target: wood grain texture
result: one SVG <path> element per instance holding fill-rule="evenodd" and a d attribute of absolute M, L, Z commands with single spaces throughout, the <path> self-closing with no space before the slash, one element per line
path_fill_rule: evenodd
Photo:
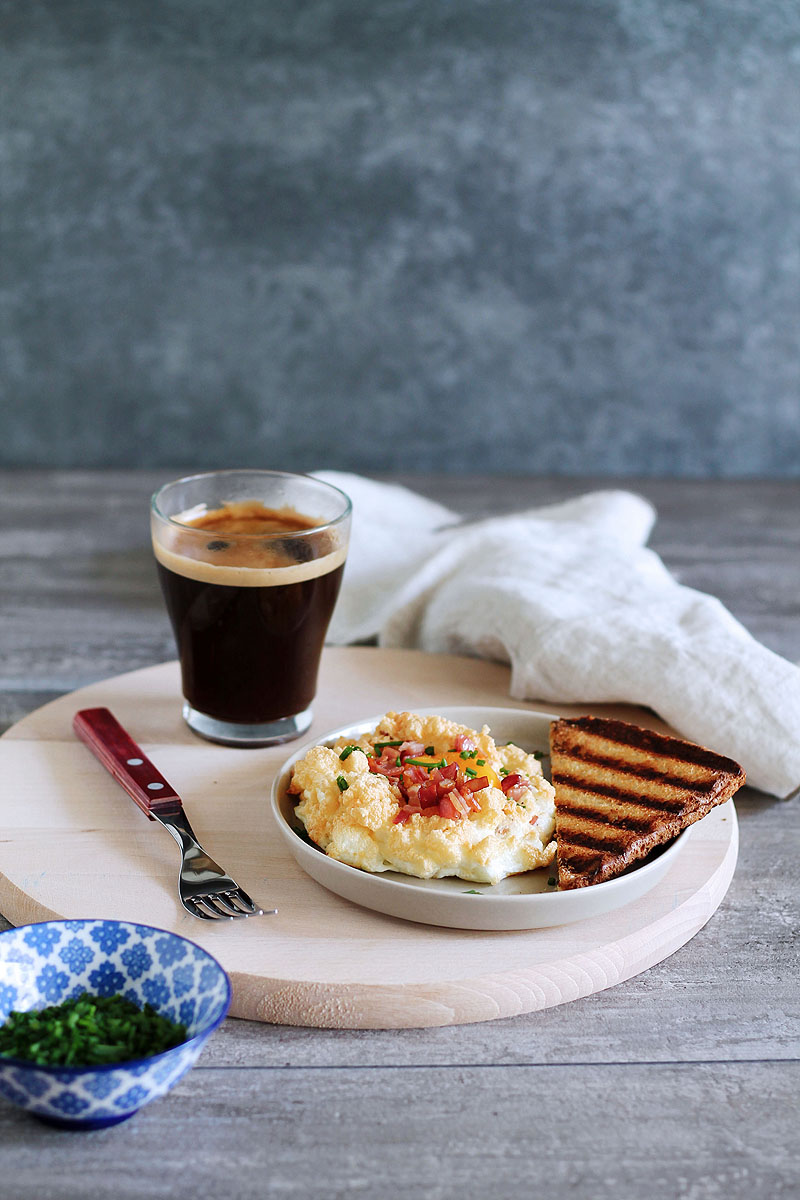
<path fill-rule="evenodd" d="M 205 743 L 187 731 L 181 718 L 178 663 L 168 663 L 111 679 L 63 696 L 11 728 L 0 741 L 0 771 L 9 785 L 0 798 L 0 821 L 7 833 L 0 847 L 0 903 L 15 925 L 41 919 L 98 916 L 140 921 L 191 937 L 219 959 L 231 975 L 234 991 L 232 1015 L 281 1024 L 339 1028 L 408 1028 L 496 1019 L 567 1003 L 617 984 L 674 952 L 711 918 L 729 886 L 739 846 L 732 806 L 717 809 L 687 835 L 686 845 L 661 883 L 632 904 L 589 920 L 547 929 L 492 934 L 427 926 L 372 912 L 323 890 L 293 862 L 265 804 L 271 783 L 287 754 L 286 746 L 247 752 Z M 464 693 L 485 710 L 505 702 L 509 689 L 509 669 L 481 661 L 412 651 L 328 647 L 323 658 L 311 740 L 333 726 L 396 708 L 434 707 Z M 119 739 L 123 725 L 128 754 L 156 761 L 170 783 L 178 781 L 201 842 L 261 904 L 278 907 L 278 916 L 226 925 L 197 923 L 187 916 L 176 898 L 177 857 L 170 838 L 146 822 L 127 800 L 125 787 L 108 776 L 106 746 L 100 764 L 73 732 Z M 639 722 L 648 715 L 624 711 Z"/>
<path fill-rule="evenodd" d="M 229 1019 L 211 1041 L 198 1065 L 169 1096 L 122 1127 L 82 1137 L 50 1130 L 0 1104 L 1 1200 L 73 1200 L 78 1185 L 85 1200 L 220 1191 L 232 1197 L 386 1195 L 383 1173 L 376 1185 L 360 1147 L 364 1141 L 394 1191 L 442 1200 L 456 1194 L 519 1197 L 531 1193 L 530 1140 L 547 1149 L 545 1188 L 581 1200 L 684 1196 L 694 1200 L 750 1200 L 799 1194 L 796 1123 L 800 1035 L 796 980 L 800 977 L 800 825 L 796 801 L 784 805 L 746 789 L 735 798 L 741 834 L 739 862 L 724 904 L 688 945 L 641 975 L 585 999 L 535 1013 L 471 1025 L 388 1031 L 307 1030 Z M 0 727 L 6 727 L 61 693 L 110 675 L 168 659 L 174 652 L 148 548 L 145 512 L 150 491 L 179 471 L 7 472 L 0 474 Z M 757 638 L 795 662 L 800 654 L 800 482 L 625 480 L 617 482 L 649 497 L 659 510 L 651 543 L 682 581 L 718 595 Z M 405 476 L 403 481 L 467 516 L 487 515 L 538 505 L 615 483 L 611 480 Z M 407 1132 L 375 1106 L 380 1098 L 412 1115 Z M 467 1148 L 458 1123 L 474 1134 Z"/>
<path fill-rule="evenodd" d="M 671 1064 L 532 1066 L 307 1069 L 290 1066 L 254 1072 L 245 1068 L 211 1069 L 198 1065 L 172 1092 L 117 1129 L 84 1136 L 47 1130 L 0 1106 L 0 1135 L 5 1179 L 14 1181 L 7 1200 L 75 1200 L 78 1179 L 81 1199 L 224 1195 L 249 1200 L 272 1196 L 381 1200 L 403 1194 L 426 1200 L 463 1200 L 489 1196 L 509 1200 L 540 1194 L 610 1200 L 677 1200 L 748 1200 L 795 1196 L 800 1185 L 800 1161 L 795 1127 L 800 1064 L 763 1062 L 748 1064 Z"/>

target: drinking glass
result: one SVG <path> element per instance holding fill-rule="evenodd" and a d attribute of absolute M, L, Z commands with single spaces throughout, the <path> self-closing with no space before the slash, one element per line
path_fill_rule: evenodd
<path fill-rule="evenodd" d="M 214 742 L 237 746 L 264 746 L 293 739 L 309 728 L 322 648 L 341 583 L 349 539 L 351 503 L 342 490 L 309 476 L 269 470 L 222 470 L 185 477 L 163 485 L 151 500 L 151 534 L 160 583 L 175 637 L 181 668 L 184 719 L 195 732 Z"/>

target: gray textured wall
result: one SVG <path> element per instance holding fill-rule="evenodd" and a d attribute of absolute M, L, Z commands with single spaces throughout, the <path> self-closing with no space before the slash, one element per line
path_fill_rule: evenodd
<path fill-rule="evenodd" d="M 349 468 L 719 475 L 800 473 L 800 184 L 800 4 L 795 0 L 296 0 L 5 0 L 0 8 L 4 49 L 0 160 L 3 233 L 0 298 L 0 379 L 4 415 L 0 460 L 7 464 L 327 466 Z"/>

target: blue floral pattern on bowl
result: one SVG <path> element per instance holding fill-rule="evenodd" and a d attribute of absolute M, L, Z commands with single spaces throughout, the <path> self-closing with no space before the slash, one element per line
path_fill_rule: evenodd
<path fill-rule="evenodd" d="M 169 1090 L 195 1062 L 209 1036 L 224 1019 L 231 1001 L 230 983 L 224 970 L 204 949 L 174 933 L 128 922 L 89 919 L 45 922 L 0 932 L 0 1025 L 12 1010 L 41 1009 L 87 991 L 100 996 L 121 992 L 141 1006 L 148 1002 L 161 1013 L 187 1025 L 187 1040 L 175 1048 L 146 1059 L 100 1067 L 44 1067 L 0 1055 L 0 1096 L 49 1122 L 70 1128 L 93 1129 L 128 1119 L 138 1109 Z"/>

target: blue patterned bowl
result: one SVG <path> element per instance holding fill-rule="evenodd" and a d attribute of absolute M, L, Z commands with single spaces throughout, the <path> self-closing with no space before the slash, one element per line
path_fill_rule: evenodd
<path fill-rule="evenodd" d="M 205 1042 L 226 1016 L 232 995 L 226 971 L 207 952 L 183 937 L 153 927 L 113 920 L 86 919 L 43 922 L 0 932 L 0 1024 L 12 1010 L 41 1009 L 86 992 L 101 996 L 120 993 L 141 1006 L 148 1001 L 159 1013 L 187 1026 L 188 1039 L 178 1046 L 148 1058 L 96 1067 L 45 1067 L 0 1055 L 0 1095 L 51 1124 L 77 1129 L 93 1129 L 115 1124 L 132 1116 L 141 1106 L 166 1093 L 195 1062 Z"/>

